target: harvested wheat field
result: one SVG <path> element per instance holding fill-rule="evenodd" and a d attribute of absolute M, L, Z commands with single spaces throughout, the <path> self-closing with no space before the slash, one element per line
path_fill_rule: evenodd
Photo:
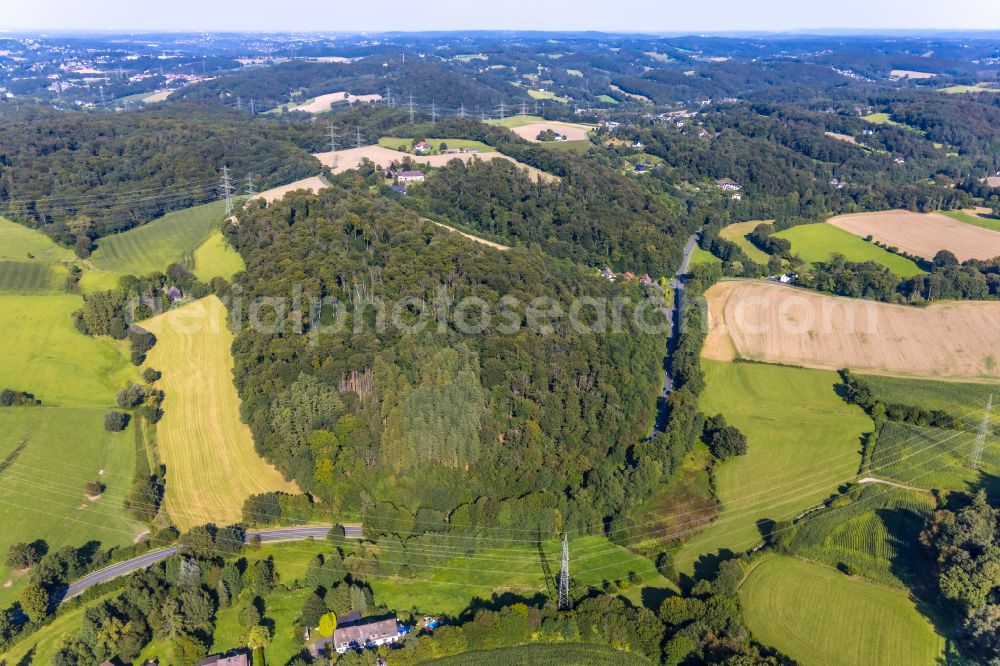
<path fill-rule="evenodd" d="M 330 167 L 334 174 L 357 168 L 365 158 L 382 167 L 387 167 L 393 162 L 401 162 L 408 154 L 376 145 L 331 152 L 318 153 L 314 155 L 324 165 Z M 421 156 L 409 156 L 413 163 L 433 167 L 442 167 L 452 160 L 457 159 L 467 162 L 475 158 L 486 160 L 493 159 L 504 159 L 527 171 L 534 178 L 539 177 L 548 182 L 558 182 L 559 177 L 522 163 L 500 152 L 465 153 Z"/>
<path fill-rule="evenodd" d="M 971 258 L 986 259 L 1000 256 L 1000 233 L 952 219 L 939 213 L 920 214 L 904 210 L 851 214 L 833 217 L 826 222 L 863 238 L 871 235 L 875 240 L 894 247 L 911 254 L 931 260 L 939 250 L 950 250 L 961 262 Z"/>
<path fill-rule="evenodd" d="M 290 106 L 287 111 L 302 111 L 310 113 L 319 113 L 330 111 L 332 104 L 346 101 L 351 104 L 360 103 L 370 103 L 379 101 L 383 98 L 380 94 L 357 95 L 350 95 L 349 93 L 341 91 L 322 95 L 296 106 Z"/>
<path fill-rule="evenodd" d="M 551 130 L 559 134 L 566 136 L 567 141 L 584 141 L 588 140 L 587 134 L 593 127 L 574 123 L 569 123 L 558 121 L 546 121 L 544 122 L 531 123 L 512 128 L 512 131 L 528 141 L 535 142 L 539 142 L 537 138 L 538 134 L 546 130 Z"/>
<path fill-rule="evenodd" d="M 920 80 L 933 78 L 937 74 L 927 72 L 908 70 L 895 69 L 890 71 L 890 79 L 909 79 Z"/>
<path fill-rule="evenodd" d="M 163 90 L 154 92 L 142 98 L 142 103 L 157 103 L 166 101 L 173 91 L 174 90 Z"/>
<path fill-rule="evenodd" d="M 158 385 L 165 393 L 164 416 L 157 426 L 157 447 L 162 462 L 166 467 L 166 490 L 164 505 L 174 524 L 183 531 L 196 525 L 212 522 L 222 525 L 240 521 L 243 501 L 251 495 L 271 491 L 298 492 L 296 485 L 285 481 L 277 470 L 255 452 L 250 430 L 240 419 L 240 402 L 232 377 L 233 362 L 230 351 L 233 337 L 227 326 L 225 306 L 214 296 L 210 296 L 140 323 L 157 337 L 157 343 L 148 355 L 148 365 L 163 372 Z"/>
<path fill-rule="evenodd" d="M 318 176 L 314 176 L 270 189 L 254 195 L 251 199 L 263 199 L 268 203 L 279 200 L 285 196 L 288 192 L 299 190 L 307 190 L 313 193 L 317 193 L 318 191 L 327 187 L 327 184 Z"/>
<path fill-rule="evenodd" d="M 857 144 L 857 140 L 854 136 L 827 131 L 824 132 L 825 136 L 853 144 Z"/>
<path fill-rule="evenodd" d="M 1000 379 L 1000 369 L 993 355 L 1000 349 L 1000 303 L 965 301 L 939 304 L 921 308 L 838 297 L 771 283 L 743 281 L 727 281 L 716 284 L 707 293 L 710 328 L 702 355 L 715 360 L 743 359 L 823 369 L 851 368 L 869 373 L 959 379 Z"/>

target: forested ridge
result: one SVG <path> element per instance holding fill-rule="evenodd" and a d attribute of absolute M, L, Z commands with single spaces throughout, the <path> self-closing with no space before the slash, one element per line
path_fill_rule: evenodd
<path fill-rule="evenodd" d="M 499 253 L 438 229 L 383 197 L 339 184 L 316 197 L 292 196 L 268 207 L 250 205 L 227 235 L 248 260 L 242 297 L 288 296 L 297 283 L 313 297 L 333 297 L 351 309 L 367 300 L 417 298 L 433 303 L 442 286 L 452 301 L 477 296 L 493 306 L 493 320 L 482 335 L 462 335 L 452 323 L 409 335 L 393 328 L 376 333 L 374 313 L 367 309 L 365 328 L 355 335 L 353 314 L 348 311 L 343 333 L 313 335 L 264 334 L 244 329 L 234 343 L 236 381 L 259 451 L 307 490 L 343 509 L 369 508 L 372 499 L 448 511 L 483 494 L 496 500 L 534 493 L 549 495 L 542 503 L 557 508 L 564 489 L 579 486 L 589 469 L 639 439 L 652 421 L 663 337 L 638 333 L 627 311 L 621 333 L 577 333 L 561 322 L 548 334 L 525 327 L 504 334 L 503 324 L 526 323 L 524 304 L 539 296 L 553 299 L 566 311 L 573 297 L 611 298 L 622 291 L 588 270 L 527 247 Z M 522 301 L 500 312 L 499 303 L 505 295 Z M 637 302 L 644 296 L 632 285 L 625 290 Z M 416 307 L 404 316 L 417 317 Z"/>
<path fill-rule="evenodd" d="M 3 108 L 1 116 L 6 130 L 0 134 L 0 213 L 46 232 L 61 243 L 70 244 L 81 234 L 97 237 L 132 228 L 169 212 L 220 198 L 220 168 L 228 164 L 236 192 L 245 191 L 245 178 L 253 176 L 258 190 L 318 173 L 320 164 L 309 153 L 322 144 L 321 131 L 304 122 L 260 119 L 201 103 L 185 103 L 118 115 L 55 111 L 41 107 Z"/>
<path fill-rule="evenodd" d="M 683 246 L 689 232 L 678 202 L 643 189 L 642 185 L 595 161 L 582 161 L 568 165 L 563 181 L 553 184 L 538 181 L 505 160 L 464 163 L 454 161 L 432 175 L 423 186 L 404 199 L 405 204 L 432 218 L 459 225 L 516 243 L 537 244 L 550 254 L 595 267 L 607 265 L 618 271 L 648 272 L 653 275 L 670 275 L 680 263 Z"/>

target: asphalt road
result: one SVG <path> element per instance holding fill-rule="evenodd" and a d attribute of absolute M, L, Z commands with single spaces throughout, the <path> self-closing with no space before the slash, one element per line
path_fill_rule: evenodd
<path fill-rule="evenodd" d="M 80 595 L 90 587 L 136 571 L 147 568 L 177 553 L 179 546 L 170 546 L 164 548 L 153 550 L 131 559 L 113 564 L 103 569 L 89 574 L 70 584 L 62 601 L 66 601 Z M 302 541 L 310 539 L 324 539 L 332 528 L 328 526 L 302 526 L 250 531 L 246 533 L 246 541 L 259 535 L 261 543 L 272 543 Z"/>
<path fill-rule="evenodd" d="M 670 286 L 674 289 L 674 300 L 671 308 L 668 312 L 671 322 L 671 330 L 667 343 L 666 356 L 664 360 L 663 380 L 661 396 L 657 416 L 650 437 L 663 430 L 666 424 L 666 399 L 674 388 L 669 367 L 669 360 L 677 341 L 680 331 L 684 284 L 683 277 L 688 271 L 691 258 L 696 248 L 700 233 L 695 233 L 688 240 L 685 246 L 682 261 Z"/>

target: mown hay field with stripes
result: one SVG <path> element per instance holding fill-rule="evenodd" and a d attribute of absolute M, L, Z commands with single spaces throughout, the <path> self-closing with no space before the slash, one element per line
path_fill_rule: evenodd
<path fill-rule="evenodd" d="M 769 556 L 757 562 L 739 589 L 739 595 L 746 622 L 757 641 L 774 647 L 804 666 L 931 666 L 942 662 L 945 641 L 936 631 L 930 620 L 922 615 L 908 593 L 845 575 L 831 567 L 787 556 Z"/>
<path fill-rule="evenodd" d="M 225 203 L 220 201 L 173 212 L 139 227 L 100 239 L 89 263 L 94 270 L 87 270 L 81 282 L 86 291 L 115 288 L 120 276 L 128 274 L 143 276 L 157 271 L 164 272 L 171 263 L 181 263 L 189 269 L 195 268 L 194 253 L 221 224 L 225 215 Z"/>
<path fill-rule="evenodd" d="M 82 306 L 82 298 L 70 294 L 16 295 L 0 295 L 0 338 L 6 345 L 0 360 L 0 387 L 30 392 L 43 403 L 39 406 L 0 408 L 0 553 L 5 553 L 12 543 L 45 539 L 52 551 L 67 545 L 81 546 L 96 538 L 103 548 L 131 543 L 146 527 L 130 519 L 123 510 L 123 501 L 131 483 L 134 465 L 133 424 L 122 433 L 105 433 L 102 415 L 115 404 L 115 390 L 140 377 L 129 361 L 126 343 L 94 338 L 79 333 L 73 326 L 71 313 Z M 28 577 L 8 569 L 0 558 L 0 607 L 15 600 Z M 87 482 L 100 481 L 107 486 L 100 498 L 89 499 L 84 487 Z"/>
<path fill-rule="evenodd" d="M 60 267 L 59 270 L 45 263 L 26 261 L 12 261 L 0 260 L 0 292 L 9 293 L 42 293 L 54 290 L 59 286 L 60 277 L 64 279 L 68 272 Z"/>
<path fill-rule="evenodd" d="M 163 372 L 159 386 L 165 393 L 163 418 L 157 425 L 158 452 L 166 468 L 166 491 L 164 505 L 172 521 L 182 530 L 209 522 L 222 525 L 240 521 L 243 501 L 251 495 L 270 491 L 299 492 L 295 483 L 285 481 L 275 468 L 256 453 L 249 427 L 240 420 L 240 402 L 232 377 L 233 362 L 230 349 L 234 337 L 228 328 L 226 308 L 216 297 L 210 296 L 142 322 L 141 326 L 156 335 L 157 343 L 147 356 L 147 365 Z"/>
<path fill-rule="evenodd" d="M 828 507 L 804 517 L 793 529 L 792 549 L 796 554 L 835 567 L 851 566 L 860 575 L 879 583 L 902 588 L 916 576 L 927 574 L 924 553 L 913 548 L 927 518 L 936 508 L 932 494 L 896 488 L 880 484 L 858 485 L 855 491 L 838 498 Z"/>
<path fill-rule="evenodd" d="M 840 378 L 833 372 L 755 363 L 702 361 L 707 386 L 700 397 L 700 409 L 709 416 L 722 412 L 729 424 L 738 427 L 748 438 L 748 454 L 729 458 L 715 466 L 716 493 L 720 504 L 718 518 L 699 532 L 680 536 L 686 541 L 674 557 L 677 570 L 686 574 L 700 569 L 699 559 L 709 566 L 715 554 L 726 548 L 739 553 L 763 541 L 762 525 L 770 521 L 787 520 L 827 498 L 843 482 L 854 479 L 861 462 L 860 447 L 862 434 L 874 428 L 871 419 L 856 407 L 845 403 L 834 390 Z"/>

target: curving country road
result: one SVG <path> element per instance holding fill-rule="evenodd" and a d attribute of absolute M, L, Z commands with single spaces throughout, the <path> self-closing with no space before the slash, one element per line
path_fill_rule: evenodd
<path fill-rule="evenodd" d="M 684 290 L 684 277 L 688 272 L 691 259 L 700 237 L 700 232 L 695 232 L 688 240 L 685 246 L 681 263 L 670 286 L 674 289 L 674 297 L 672 306 L 669 312 L 671 327 L 666 347 L 666 353 L 663 366 L 664 379 L 655 422 L 649 438 L 662 431 L 666 424 L 666 400 L 673 388 L 670 365 L 670 359 L 680 333 Z"/>
<path fill-rule="evenodd" d="M 171 546 L 153 550 L 131 559 L 113 564 L 105 568 L 87 575 L 70 584 L 61 602 L 74 598 L 93 586 L 153 565 L 177 553 L 180 546 Z M 246 531 L 245 542 L 256 536 L 260 538 L 260 543 L 275 543 L 327 538 L 332 526 L 300 526 L 298 527 L 277 528 L 264 530 Z"/>

